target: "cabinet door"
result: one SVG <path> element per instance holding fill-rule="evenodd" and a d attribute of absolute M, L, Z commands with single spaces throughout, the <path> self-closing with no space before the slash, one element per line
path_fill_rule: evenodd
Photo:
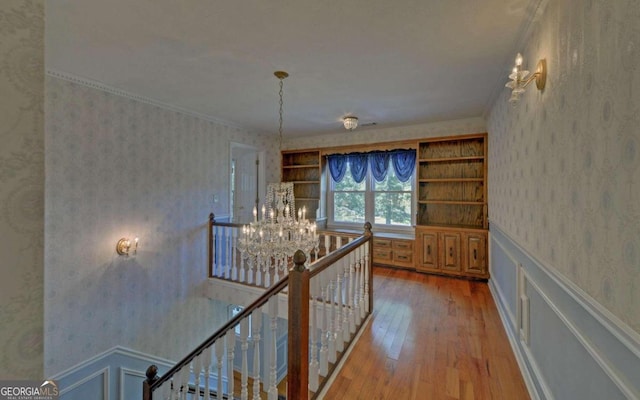
<path fill-rule="evenodd" d="M 442 268 L 449 271 L 461 271 L 461 258 L 460 254 L 461 234 L 454 232 L 443 232 L 441 235 L 441 252 Z"/>
<path fill-rule="evenodd" d="M 465 271 L 469 273 L 482 275 L 486 274 L 486 235 L 479 233 L 466 233 L 465 236 L 466 251 L 465 258 Z"/>
<path fill-rule="evenodd" d="M 419 235 L 418 258 L 418 267 L 421 267 L 431 269 L 438 269 L 438 247 L 437 232 L 421 232 Z"/>

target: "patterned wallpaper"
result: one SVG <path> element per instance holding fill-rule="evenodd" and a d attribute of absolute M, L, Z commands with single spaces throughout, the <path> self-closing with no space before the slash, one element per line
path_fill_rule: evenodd
<path fill-rule="evenodd" d="M 484 119 L 479 117 L 465 119 L 428 123 L 416 125 L 394 127 L 388 128 L 359 128 L 351 132 L 344 130 L 334 134 L 327 134 L 310 137 L 291 138 L 284 141 L 283 148 L 288 149 L 299 149 L 319 147 L 342 146 L 358 144 L 372 144 L 400 140 L 406 140 L 433 137 L 486 132 L 486 127 Z"/>
<path fill-rule="evenodd" d="M 206 252 L 206 223 L 209 212 L 228 214 L 229 172 L 229 148 L 232 141 L 269 149 L 268 158 L 274 159 L 278 153 L 271 140 L 190 115 L 51 76 L 46 77 L 46 174 L 45 260 L 46 270 L 45 293 L 45 372 L 50 376 L 116 345 L 123 346 L 169 359 L 178 359 L 211 334 L 226 318 L 226 311 L 202 295 L 207 275 Z M 139 236 L 140 242 L 137 257 L 116 256 L 115 245 L 119 238 Z M 218 195 L 219 203 L 213 203 L 213 195 Z"/>
<path fill-rule="evenodd" d="M 530 253 L 577 285 L 634 330 L 640 334 L 640 31 L 640 3 L 636 0 L 603 1 L 567 0 L 551 0 L 532 29 L 522 53 L 530 70 L 540 58 L 547 58 L 548 76 L 545 92 L 538 92 L 533 84 L 514 108 L 507 101 L 510 92 L 505 88 L 495 103 L 488 118 L 489 142 L 489 200 L 490 220 L 497 224 Z"/>
<path fill-rule="evenodd" d="M 0 122 L 0 223 L 0 329 L 0 379 L 38 379 L 43 377 L 43 290 L 44 274 L 43 251 L 44 225 L 44 124 L 43 120 L 44 86 L 44 0 L 3 0 L 0 4 Z"/>

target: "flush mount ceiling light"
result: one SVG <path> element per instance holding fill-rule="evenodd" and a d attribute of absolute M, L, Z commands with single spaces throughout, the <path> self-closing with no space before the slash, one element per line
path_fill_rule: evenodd
<path fill-rule="evenodd" d="M 514 103 L 518 101 L 521 94 L 524 93 L 526 87 L 535 79 L 536 86 L 539 90 L 543 90 L 545 88 L 547 71 L 546 68 L 546 59 L 540 59 L 536 67 L 536 71 L 529 77 L 529 71 L 522 69 L 523 57 L 519 52 L 515 60 L 515 65 L 509 77 L 510 80 L 505 86 L 513 90 L 509 102 Z"/>
<path fill-rule="evenodd" d="M 358 125 L 358 118 L 354 116 L 347 116 L 343 118 L 343 122 L 345 129 L 349 130 L 350 131 L 354 130 Z"/>

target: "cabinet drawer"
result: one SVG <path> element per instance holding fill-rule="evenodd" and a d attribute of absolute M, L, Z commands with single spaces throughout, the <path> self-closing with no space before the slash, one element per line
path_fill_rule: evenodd
<path fill-rule="evenodd" d="M 392 247 L 391 243 L 392 243 L 391 239 L 378 239 L 374 238 L 373 241 L 373 245 L 374 249 L 379 248 L 390 248 Z"/>
<path fill-rule="evenodd" d="M 392 253 L 390 249 L 380 248 L 375 248 L 374 246 L 373 253 L 374 262 L 379 261 L 391 261 L 392 259 Z"/>
<path fill-rule="evenodd" d="M 412 251 L 413 249 L 413 241 L 399 240 L 393 240 L 392 244 L 393 250 Z"/>
<path fill-rule="evenodd" d="M 399 264 L 405 264 L 409 265 L 409 264 L 413 265 L 413 252 L 411 251 L 398 250 L 393 252 L 393 261 Z"/>

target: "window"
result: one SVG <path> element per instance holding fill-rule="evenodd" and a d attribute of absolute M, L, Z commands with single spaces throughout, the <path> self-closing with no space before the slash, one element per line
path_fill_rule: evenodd
<path fill-rule="evenodd" d="M 329 156 L 328 178 L 329 182 L 328 201 L 328 214 L 330 225 L 360 228 L 365 221 L 370 221 L 374 226 L 396 229 L 410 228 L 413 223 L 413 197 L 415 152 L 409 151 L 413 156 L 407 159 L 398 157 L 400 161 L 392 159 L 400 152 L 377 152 L 364 154 Z M 398 167 L 405 181 L 398 178 L 396 167 L 397 162 L 404 163 L 410 167 L 402 165 Z M 389 163 L 393 163 L 394 168 L 389 168 Z M 367 168 L 367 164 L 371 164 L 371 168 Z M 359 177 L 361 182 L 356 182 Z M 408 151 L 402 151 L 403 155 Z"/>

